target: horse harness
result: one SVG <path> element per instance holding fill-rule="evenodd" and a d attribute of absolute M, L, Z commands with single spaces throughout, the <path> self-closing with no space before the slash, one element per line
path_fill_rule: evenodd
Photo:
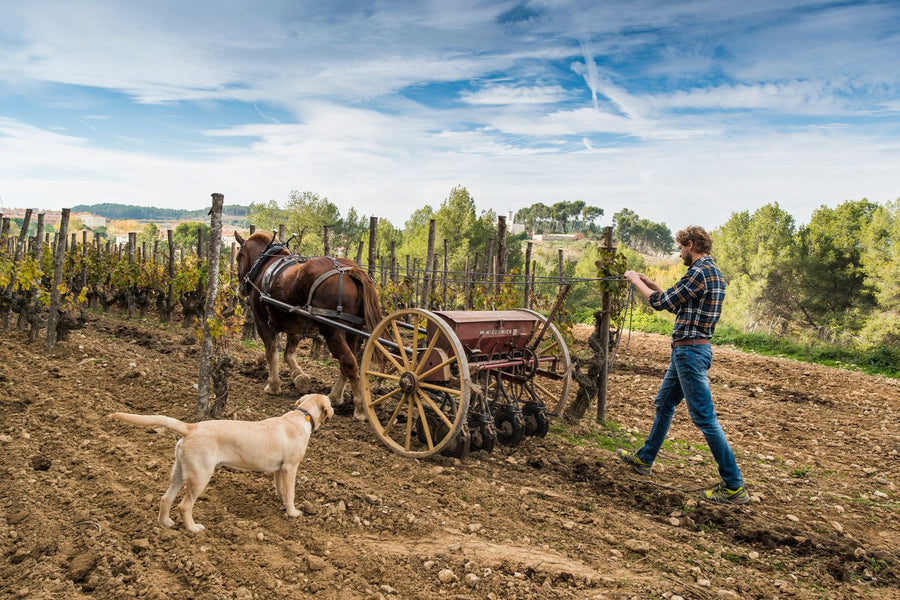
<path fill-rule="evenodd" d="M 299 307 L 313 315 L 335 318 L 357 325 L 365 325 L 365 320 L 354 315 L 344 313 L 342 303 L 344 279 L 344 273 L 350 271 L 353 267 L 341 265 L 333 258 L 327 256 L 332 262 L 333 268 L 321 274 L 314 282 L 310 288 L 305 306 Z M 248 295 L 251 287 L 255 288 L 263 297 L 270 297 L 271 286 L 275 282 L 285 269 L 293 265 L 307 262 L 310 258 L 300 255 L 278 255 L 284 248 L 283 244 L 272 241 L 258 257 L 242 283 L 242 291 Z M 338 283 L 338 303 L 336 309 L 330 309 L 311 306 L 315 294 L 320 285 L 335 275 L 339 276 Z M 275 257 L 279 258 L 265 269 L 262 280 L 262 288 L 257 287 L 254 282 L 268 259 Z"/>

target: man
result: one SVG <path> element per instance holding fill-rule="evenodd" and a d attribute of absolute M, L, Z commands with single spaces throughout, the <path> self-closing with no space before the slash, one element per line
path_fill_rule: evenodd
<path fill-rule="evenodd" d="M 722 275 L 709 256 L 712 246 L 711 237 L 702 227 L 691 226 L 676 234 L 680 255 L 688 271 L 671 289 L 663 290 L 645 275 L 634 271 L 626 271 L 625 276 L 655 310 L 667 310 L 677 315 L 673 331 L 671 359 L 655 400 L 656 413 L 651 430 L 642 448 L 635 452 L 619 449 L 617 455 L 639 474 L 648 475 L 667 434 L 677 405 L 685 398 L 691 420 L 703 434 L 718 466 L 721 483 L 701 493 L 703 497 L 711 502 L 745 504 L 749 500 L 739 468 L 714 411 L 707 373 L 712 361 L 711 337 L 721 313 L 726 285 Z"/>

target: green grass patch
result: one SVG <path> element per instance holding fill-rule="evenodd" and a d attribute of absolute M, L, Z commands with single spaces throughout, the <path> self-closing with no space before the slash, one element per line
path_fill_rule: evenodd
<path fill-rule="evenodd" d="M 808 478 L 811 474 L 811 469 L 809 465 L 804 465 L 797 468 L 792 471 L 792 476 L 796 478 Z"/>
<path fill-rule="evenodd" d="M 900 348 L 884 345 L 876 347 L 864 347 L 842 346 L 817 342 L 806 342 L 758 332 L 748 333 L 728 324 L 720 324 L 717 328 L 713 339 L 713 343 L 731 345 L 741 350 L 767 356 L 783 357 L 805 362 L 853 370 L 860 370 L 869 374 L 883 375 L 893 378 L 900 378 Z M 625 326 L 637 331 L 667 335 L 671 335 L 673 320 L 668 314 L 657 313 L 647 314 L 635 309 L 630 322 L 626 321 Z"/>
<path fill-rule="evenodd" d="M 738 565 L 746 562 L 747 558 L 745 556 L 739 555 L 726 551 L 721 554 L 723 559 L 728 560 L 728 561 Z"/>
<path fill-rule="evenodd" d="M 585 433 L 571 434 L 565 427 L 554 425 L 550 427 L 550 432 L 562 438 L 571 444 L 577 446 L 589 446 L 610 451 L 623 447 L 630 447 L 632 435 L 623 429 L 621 425 L 613 421 L 607 421 L 605 426 L 598 425 L 598 429 Z"/>
<path fill-rule="evenodd" d="M 858 369 L 870 374 L 884 375 L 894 378 L 900 378 L 900 348 L 885 346 L 871 348 L 849 347 L 817 343 L 802 342 L 763 333 L 747 333 L 726 325 L 717 328 L 713 342 L 720 344 L 730 344 L 742 350 L 764 355 L 785 357 L 805 362 L 850 369 Z"/>

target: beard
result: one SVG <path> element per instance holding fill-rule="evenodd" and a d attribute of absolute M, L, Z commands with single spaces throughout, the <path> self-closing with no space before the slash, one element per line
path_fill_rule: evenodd
<path fill-rule="evenodd" d="M 690 255 L 689 255 L 682 257 L 682 259 L 684 266 L 688 266 L 689 267 L 691 266 L 693 262 Z"/>

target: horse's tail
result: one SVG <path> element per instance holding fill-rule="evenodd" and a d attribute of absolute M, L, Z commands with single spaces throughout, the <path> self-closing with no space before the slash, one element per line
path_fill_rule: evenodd
<path fill-rule="evenodd" d="M 381 301 L 378 297 L 378 293 L 375 289 L 375 283 L 367 272 L 362 282 L 363 286 L 363 300 L 366 322 L 366 330 L 375 332 L 375 328 L 384 316 L 381 310 Z"/>
<path fill-rule="evenodd" d="M 366 330 L 370 332 L 375 330 L 376 325 L 383 319 L 383 314 L 380 302 L 375 285 L 371 277 L 364 271 L 360 268 L 353 270 L 354 277 L 361 285 L 363 292 L 363 307 Z"/>

